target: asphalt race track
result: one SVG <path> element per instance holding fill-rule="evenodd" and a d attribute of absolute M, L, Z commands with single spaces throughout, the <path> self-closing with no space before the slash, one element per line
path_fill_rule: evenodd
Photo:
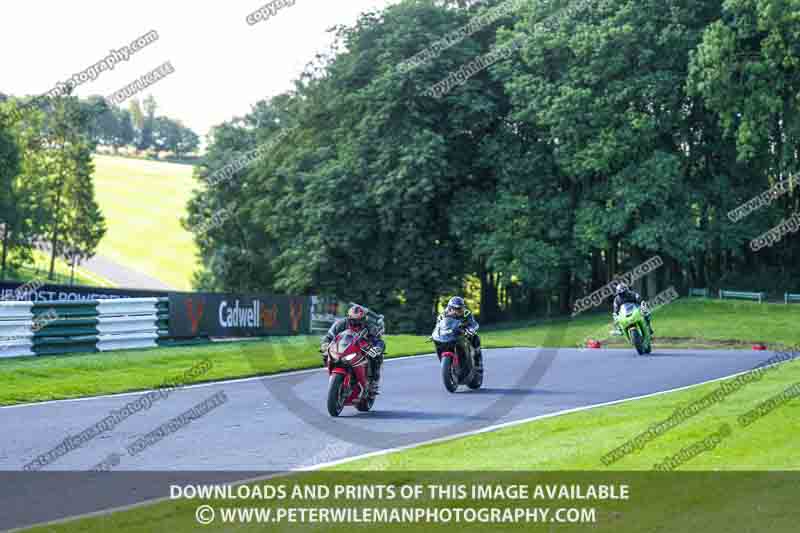
<path fill-rule="evenodd" d="M 382 390 L 372 413 L 361 413 L 347 406 L 339 419 L 330 417 L 326 412 L 327 372 L 321 369 L 271 377 L 203 385 L 180 389 L 132 416 L 45 467 L 44 472 L 89 470 L 112 454 L 120 454 L 113 471 L 173 471 L 217 471 L 222 479 L 242 478 L 254 472 L 278 471 L 308 467 L 383 449 L 399 447 L 521 419 L 683 387 L 748 370 L 774 356 L 772 352 L 717 350 L 657 350 L 650 356 L 638 357 L 633 350 L 544 350 L 521 348 L 485 350 L 486 372 L 483 389 L 473 392 L 463 386 L 453 395 L 443 388 L 435 355 L 386 360 Z M 0 471 L 21 471 L 24 465 L 59 445 L 66 437 L 78 434 L 141 396 L 142 392 L 119 395 L 0 408 Z M 90 505 L 75 496 L 72 506 L 48 510 L 49 515 L 16 513 L 4 519 L 0 511 L 0 529 L 32 523 L 165 494 L 162 485 L 159 492 L 150 493 L 140 487 L 136 495 L 108 492 L 107 500 Z M 222 390 L 228 401 L 133 456 L 125 448 L 141 437 Z M 0 483 L 0 508 L 26 507 L 34 491 L 21 491 L 7 479 Z M 49 475 L 4 472 L 3 477 L 17 476 L 15 483 L 26 477 Z"/>

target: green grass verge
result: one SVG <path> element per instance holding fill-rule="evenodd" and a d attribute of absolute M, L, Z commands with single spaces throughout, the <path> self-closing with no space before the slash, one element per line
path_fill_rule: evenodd
<path fill-rule="evenodd" d="M 0 359 L 0 380 L 4 385 L 0 390 L 0 405 L 71 398 L 157 388 L 169 378 L 179 378 L 199 361 L 207 359 L 211 362 L 211 370 L 186 384 L 233 378 L 273 374 L 280 372 L 321 366 L 318 337 L 307 336 L 289 339 L 269 339 L 241 342 L 227 342 L 202 345 L 86 354 Z M 421 337 L 406 335 L 396 335 L 387 339 L 391 351 L 389 358 L 431 352 L 431 345 Z"/>
<path fill-rule="evenodd" d="M 655 346 L 659 346 L 730 347 L 749 348 L 753 342 L 764 342 L 770 345 L 792 345 L 800 341 L 797 326 L 800 315 L 800 305 L 760 304 L 755 302 L 691 298 L 683 298 L 657 310 L 653 313 L 653 326 L 656 333 Z M 574 320 L 554 321 L 550 327 L 559 329 L 559 338 L 563 337 L 562 346 L 584 346 L 587 338 L 608 341 L 623 347 L 623 341 L 609 336 L 612 325 L 609 315 L 593 313 L 580 315 Z M 521 346 L 541 346 L 552 332 L 547 328 L 522 327 L 493 332 L 491 337 L 495 345 L 504 347 Z"/>
<path fill-rule="evenodd" d="M 97 200 L 106 219 L 108 230 L 98 248 L 98 254 L 123 265 L 139 271 L 180 290 L 190 290 L 192 274 L 197 263 L 196 248 L 191 234 L 181 227 L 180 219 L 185 216 L 187 203 L 196 184 L 192 177 L 193 167 L 187 165 L 98 155 L 95 159 L 95 185 Z"/>
<path fill-rule="evenodd" d="M 34 258 L 33 264 L 25 266 L 15 270 L 10 270 L 7 275 L 7 279 L 13 281 L 27 282 L 36 279 L 47 280 L 49 272 L 50 256 L 38 250 L 34 250 L 33 254 Z M 110 281 L 81 267 L 77 267 L 75 271 L 74 284 L 91 286 L 110 287 L 115 286 Z M 71 280 L 71 269 L 62 259 L 56 259 L 52 283 L 69 285 Z"/>
<path fill-rule="evenodd" d="M 743 386 L 720 402 L 709 406 L 677 426 L 648 441 L 641 449 L 607 465 L 601 460 L 606 454 L 646 431 L 653 425 L 669 419 L 676 411 L 719 389 L 724 380 L 662 395 L 552 417 L 477 435 L 340 465 L 337 470 L 535 470 L 539 471 L 566 470 L 635 471 L 652 469 L 684 448 L 705 439 L 727 423 L 731 431 L 717 446 L 682 463 L 678 469 L 685 470 L 800 470 L 800 457 L 796 452 L 797 421 L 800 416 L 800 394 L 744 428 L 737 419 L 765 401 L 796 385 L 800 388 L 800 361 L 793 361 L 767 370 L 761 379 Z"/>
<path fill-rule="evenodd" d="M 214 369 L 197 379 L 203 381 L 255 376 L 320 366 L 317 337 L 301 337 L 289 342 L 273 339 L 145 350 L 30 358 L 0 359 L 0 405 L 30 402 L 150 389 L 159 386 L 167 377 L 179 377 L 196 362 L 206 358 L 211 360 Z M 653 320 L 657 335 L 679 338 L 701 333 L 703 342 L 718 343 L 731 340 L 724 346 L 750 348 L 749 340 L 761 340 L 792 345 L 798 341 L 796 326 L 800 317 L 800 306 L 694 300 L 676 302 L 658 311 Z M 524 346 L 540 346 L 560 337 L 557 348 L 583 346 L 587 337 L 601 338 L 608 333 L 610 323 L 606 314 L 587 314 L 570 321 L 559 320 L 510 329 L 487 329 L 482 332 L 483 346 L 489 348 Z M 424 336 L 404 335 L 388 335 L 386 339 L 389 358 L 431 352 L 432 346 Z M 664 346 L 656 340 L 655 349 Z"/>

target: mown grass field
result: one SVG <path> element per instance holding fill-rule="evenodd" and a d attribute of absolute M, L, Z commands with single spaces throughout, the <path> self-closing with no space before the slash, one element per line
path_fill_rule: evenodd
<path fill-rule="evenodd" d="M 297 337 L 290 339 L 266 339 L 244 342 L 230 342 L 208 345 L 162 348 L 139 351 L 128 351 L 29 358 L 0 359 L 0 405 L 68 398 L 157 388 L 167 377 L 179 377 L 197 361 L 208 357 L 214 368 L 199 379 L 204 381 L 264 375 L 319 366 L 318 337 Z M 800 321 L 800 306 L 705 300 L 680 300 L 655 312 L 653 321 L 657 336 L 654 349 L 667 346 L 658 342 L 658 336 L 670 338 L 670 346 L 720 346 L 749 349 L 752 341 L 763 341 L 773 346 L 797 344 L 800 340 L 796 324 Z M 587 338 L 606 338 L 611 326 L 607 314 L 582 314 L 573 320 L 557 320 L 539 323 L 517 323 L 513 329 L 485 329 L 481 335 L 484 348 L 523 347 L 583 347 Z M 433 352 L 432 345 L 425 336 L 407 335 L 387 335 L 388 358 Z"/>
<path fill-rule="evenodd" d="M 55 263 L 54 276 L 52 283 L 69 285 L 72 280 L 75 285 L 85 285 L 105 287 L 110 287 L 114 284 L 106 279 L 81 267 L 76 267 L 75 272 L 74 281 L 71 277 L 71 269 L 63 260 L 57 259 Z M 49 273 L 50 259 L 48 255 L 36 249 L 33 253 L 34 257 L 34 261 L 32 265 L 22 267 L 16 270 L 8 271 L 7 280 L 25 282 L 37 279 L 46 281 Z"/>
<path fill-rule="evenodd" d="M 95 159 L 95 185 L 97 200 L 106 219 L 108 230 L 98 249 L 98 254 L 157 279 L 179 290 L 190 290 L 192 274 L 196 264 L 196 249 L 191 234 L 181 227 L 180 219 L 185 216 L 186 206 L 195 183 L 192 177 L 193 167 L 179 164 L 97 155 Z"/>

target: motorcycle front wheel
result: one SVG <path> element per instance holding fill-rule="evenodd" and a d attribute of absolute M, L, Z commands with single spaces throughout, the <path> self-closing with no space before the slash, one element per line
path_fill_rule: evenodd
<path fill-rule="evenodd" d="M 632 342 L 636 350 L 639 355 L 645 355 L 645 350 L 643 344 L 643 340 L 641 335 L 637 328 L 630 332 Z"/>
<path fill-rule="evenodd" d="M 441 369 L 442 379 L 445 387 L 448 392 L 453 393 L 458 389 L 458 383 L 452 363 L 452 357 L 443 357 L 441 363 Z"/>
<path fill-rule="evenodd" d="M 338 417 L 342 412 L 346 399 L 347 393 L 344 389 L 344 376 L 341 374 L 334 374 L 330 379 L 327 404 L 328 413 L 333 417 Z"/>

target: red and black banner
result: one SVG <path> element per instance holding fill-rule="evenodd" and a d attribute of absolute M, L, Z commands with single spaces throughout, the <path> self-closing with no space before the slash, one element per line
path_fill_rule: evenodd
<path fill-rule="evenodd" d="M 253 295 L 222 294 L 215 293 L 170 293 L 169 312 L 169 333 L 171 337 L 220 337 L 283 336 L 305 334 L 310 332 L 311 298 L 305 296 Z"/>

